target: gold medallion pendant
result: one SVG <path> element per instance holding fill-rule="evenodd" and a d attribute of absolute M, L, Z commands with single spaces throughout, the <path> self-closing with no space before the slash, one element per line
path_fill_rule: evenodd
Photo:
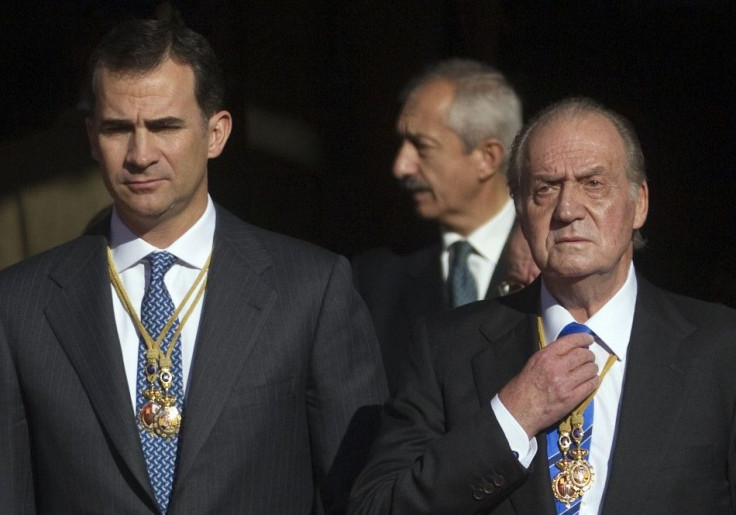
<path fill-rule="evenodd" d="M 587 460 L 588 451 L 581 447 L 584 434 L 581 417 L 575 415 L 575 423 L 571 433 L 567 421 L 562 423 L 558 443 L 563 457 L 555 464 L 560 471 L 552 480 L 552 491 L 556 500 L 564 504 L 568 509 L 572 503 L 592 487 L 595 479 L 595 470 Z M 575 448 L 571 449 L 574 443 Z"/>
<path fill-rule="evenodd" d="M 179 432 L 182 418 L 180 410 L 176 405 L 177 400 L 175 396 L 163 394 L 158 390 L 152 389 L 144 390 L 144 396 L 149 400 L 138 410 L 138 419 L 143 429 L 152 434 L 169 439 L 176 437 Z"/>
<path fill-rule="evenodd" d="M 182 416 L 177 404 L 177 397 L 167 393 L 172 384 L 172 375 L 169 367 L 162 367 L 158 374 L 156 365 L 150 362 L 146 370 L 147 378 L 151 384 L 149 388 L 143 391 L 143 396 L 147 400 L 139 410 L 138 419 L 143 429 L 152 434 L 168 439 L 174 438 L 178 435 L 181 424 Z M 155 387 L 156 381 L 162 387 L 163 391 Z"/>
<path fill-rule="evenodd" d="M 202 297 L 206 287 L 206 277 L 211 261 L 211 254 L 182 301 L 172 314 L 155 340 L 147 331 L 130 300 L 115 267 L 111 249 L 107 247 L 107 254 L 109 278 L 122 304 L 130 316 L 146 346 L 146 364 L 144 373 L 149 386 L 142 393 L 146 400 L 137 413 L 137 419 L 141 427 L 150 434 L 170 440 L 179 434 L 182 421 L 182 413 L 177 404 L 178 398 L 168 392 L 174 384 L 174 376 L 172 370 L 172 353 L 179 339 L 184 326 Z M 167 349 L 163 351 L 161 347 L 165 337 L 178 319 L 180 313 L 185 306 L 188 307 L 183 318 L 174 331 Z"/>
<path fill-rule="evenodd" d="M 571 503 L 577 499 L 579 495 L 572 482 L 569 471 L 567 468 L 569 460 L 561 460 L 555 463 L 561 471 L 552 479 L 552 491 L 555 498 L 558 501 L 565 504 L 568 509 Z"/>

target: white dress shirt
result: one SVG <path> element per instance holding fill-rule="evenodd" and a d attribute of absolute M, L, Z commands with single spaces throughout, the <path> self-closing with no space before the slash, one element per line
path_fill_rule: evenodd
<path fill-rule="evenodd" d="M 594 425 L 589 460 L 595 471 L 595 483 L 583 496 L 580 506 L 580 515 L 598 514 L 609 471 L 609 461 L 618 414 L 628 347 L 633 321 L 637 290 L 637 283 L 634 268 L 631 263 L 626 281 L 620 290 L 595 314 L 584 323 L 597 335 L 591 347 L 600 372 L 611 353 L 615 354 L 617 359 L 601 383 L 595 396 Z M 513 451 L 518 453 L 520 463 L 528 468 L 537 450 L 536 439 L 529 440 L 525 432 L 496 395 L 492 401 L 491 405 Z M 554 341 L 561 330 L 569 323 L 575 321 L 571 314 L 557 302 L 542 282 L 540 302 L 546 343 Z"/>
<path fill-rule="evenodd" d="M 478 299 L 485 298 L 491 279 L 514 223 L 515 217 L 515 210 L 513 201 L 509 199 L 498 214 L 477 229 L 466 238 L 457 233 L 447 231 L 443 231 L 443 250 L 441 256 L 443 278 L 446 282 L 449 272 L 449 247 L 457 241 L 464 239 L 470 243 L 475 251 L 468 256 L 468 267 L 475 280 Z"/>
<path fill-rule="evenodd" d="M 114 262 L 123 285 L 139 317 L 143 296 L 147 285 L 150 280 L 150 264 L 142 259 L 151 252 L 165 250 L 177 257 L 176 262 L 166 274 L 164 281 L 176 307 L 180 304 L 206 262 L 212 250 L 216 215 L 212 200 L 208 197 L 208 203 L 205 213 L 190 229 L 166 249 L 159 249 L 134 235 L 113 209 L 111 226 L 110 241 Z M 115 320 L 122 352 L 124 366 L 134 412 L 136 404 L 136 385 L 139 345 L 139 337 L 136 327 L 111 284 Z M 186 395 L 188 380 L 201 313 L 203 297 L 197 305 L 183 328 L 177 345 L 181 345 L 184 389 Z M 183 313 L 178 317 L 182 321 Z"/>

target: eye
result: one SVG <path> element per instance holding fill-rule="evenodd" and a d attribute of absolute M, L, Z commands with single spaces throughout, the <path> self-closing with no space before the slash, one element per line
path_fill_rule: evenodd
<path fill-rule="evenodd" d="M 100 128 L 99 132 L 104 135 L 111 135 L 122 134 L 130 132 L 132 130 L 129 126 L 114 124 L 103 124 Z"/>
<path fill-rule="evenodd" d="M 424 157 L 428 154 L 429 150 L 430 150 L 428 146 L 420 143 L 414 145 L 418 155 L 422 157 Z"/>
<path fill-rule="evenodd" d="M 597 178 L 591 178 L 584 182 L 584 187 L 589 190 L 601 190 L 604 186 L 604 182 L 601 180 Z"/>
<path fill-rule="evenodd" d="M 534 194 L 537 196 L 545 196 L 550 194 L 554 191 L 552 185 L 546 183 L 542 183 L 537 185 L 534 190 Z"/>
<path fill-rule="evenodd" d="M 150 132 L 157 133 L 161 133 L 174 132 L 181 129 L 181 125 L 175 124 L 162 124 L 158 125 L 151 125 L 149 128 Z"/>

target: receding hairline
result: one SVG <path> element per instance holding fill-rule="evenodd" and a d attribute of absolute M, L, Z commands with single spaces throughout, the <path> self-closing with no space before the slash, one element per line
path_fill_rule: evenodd
<path fill-rule="evenodd" d="M 525 147 L 525 155 L 521 156 L 528 164 L 529 154 L 529 150 L 536 139 L 540 137 L 540 133 L 546 129 L 551 130 L 556 130 L 549 128 L 558 124 L 576 123 L 580 123 L 588 119 L 595 119 L 607 126 L 611 134 L 615 134 L 615 139 L 626 163 L 627 159 L 627 151 L 626 142 L 623 135 L 617 126 L 611 118 L 603 113 L 593 110 L 571 110 L 553 113 L 549 118 L 542 120 L 531 129 L 527 135 Z M 590 134 L 587 130 L 584 134 Z"/>

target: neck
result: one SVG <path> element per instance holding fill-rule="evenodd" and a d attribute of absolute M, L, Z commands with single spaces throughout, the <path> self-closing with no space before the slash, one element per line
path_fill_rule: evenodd
<path fill-rule="evenodd" d="M 510 198 L 506 189 L 496 188 L 488 194 L 481 196 L 474 203 L 476 209 L 469 209 L 468 212 L 461 214 L 443 224 L 446 229 L 466 237 L 500 213 L 500 212 Z"/>
<path fill-rule="evenodd" d="M 122 210 L 118 211 L 121 221 L 138 237 L 159 249 L 166 249 L 184 234 L 203 216 L 207 206 L 206 200 L 203 206 L 180 213 L 179 216 L 167 216 L 167 213 L 155 216 L 127 216 Z"/>
<path fill-rule="evenodd" d="M 614 274 L 596 274 L 574 279 L 551 276 L 543 274 L 545 285 L 549 291 L 562 306 L 567 309 L 577 322 L 584 323 L 602 308 L 622 288 L 626 281 L 630 260 L 624 270 Z"/>

